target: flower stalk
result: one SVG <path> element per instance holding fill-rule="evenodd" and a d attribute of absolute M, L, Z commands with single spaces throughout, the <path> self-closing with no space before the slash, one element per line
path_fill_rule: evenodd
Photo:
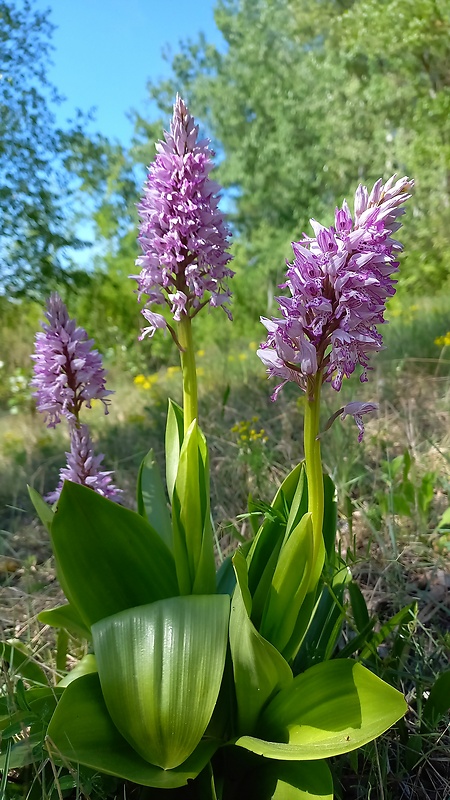
<path fill-rule="evenodd" d="M 177 325 L 178 340 L 181 347 L 180 353 L 183 385 L 184 433 L 186 433 L 193 420 L 198 418 L 198 403 L 197 380 L 195 354 L 193 345 L 192 326 L 190 317 L 184 313 Z"/>
<path fill-rule="evenodd" d="M 307 479 L 308 483 L 308 511 L 312 516 L 313 538 L 313 569 L 309 588 L 312 590 L 317 582 L 323 567 L 325 552 L 322 533 L 324 512 L 324 492 L 320 441 L 318 437 L 320 421 L 320 402 L 322 379 L 322 373 L 321 372 L 309 377 L 305 400 L 304 437 L 304 447 Z"/>

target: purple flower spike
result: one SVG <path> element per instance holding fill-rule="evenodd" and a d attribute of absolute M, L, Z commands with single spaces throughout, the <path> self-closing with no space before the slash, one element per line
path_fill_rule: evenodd
<path fill-rule="evenodd" d="M 87 425 L 71 428 L 71 443 L 70 452 L 66 453 L 67 461 L 67 467 L 60 469 L 60 481 L 56 490 L 45 497 L 46 501 L 52 504 L 59 499 L 65 480 L 84 485 L 106 498 L 118 501 L 123 492 L 112 484 L 112 472 L 100 471 L 100 465 L 104 457 L 102 453 L 95 457 L 92 443 Z"/>
<path fill-rule="evenodd" d="M 410 198 L 414 182 L 406 177 L 396 180 L 395 174 L 383 185 L 381 179 L 376 182 L 370 193 L 366 187 L 360 185 L 356 191 L 353 217 L 346 201 L 335 212 L 335 225 L 328 228 L 311 219 L 314 235 L 293 243 L 294 261 L 288 265 L 286 282 L 279 287 L 289 289 L 290 297 L 277 297 L 282 318 L 260 319 L 268 330 L 267 340 L 261 345 L 258 355 L 266 365 L 269 376 L 279 376 L 286 381 L 295 381 L 304 391 L 307 387 L 308 376 L 321 372 L 324 380 L 330 381 L 334 389 L 339 391 L 344 377 L 350 377 L 358 364 L 362 367 L 361 381 L 366 381 L 370 354 L 382 349 L 382 337 L 375 326 L 383 324 L 386 300 L 395 293 L 395 281 L 392 276 L 398 269 L 397 253 L 403 248 L 391 235 L 400 228 L 399 217 L 404 214 L 403 204 Z M 275 390 L 275 397 L 283 384 Z"/>
<path fill-rule="evenodd" d="M 183 315 L 193 316 L 207 301 L 213 306 L 222 305 L 229 316 L 229 311 L 225 305 L 231 295 L 225 281 L 235 273 L 226 266 L 232 257 L 227 253 L 229 232 L 219 209 L 218 185 L 208 177 L 213 165 L 213 152 L 209 149 L 207 140 L 198 140 L 198 128 L 183 101 L 177 96 L 169 133 L 165 131 L 165 140 L 156 144 L 157 155 L 149 170 L 142 201 L 137 205 L 141 220 L 139 242 L 144 253 L 135 262 L 141 268 L 140 275 L 132 276 L 137 280 L 139 300 L 143 294 L 147 299 L 147 304 L 169 305 L 174 321 L 179 321 Z M 152 336 L 157 327 L 163 327 L 151 320 L 151 325 L 142 332 Z"/>
<path fill-rule="evenodd" d="M 92 349 L 93 341 L 89 339 L 85 330 L 77 325 L 75 320 L 70 319 L 65 305 L 57 293 L 53 293 L 48 302 L 46 316 L 48 322 L 42 324 L 43 332 L 38 332 L 36 336 L 34 375 L 30 385 L 36 389 L 33 395 L 37 401 L 37 409 L 43 413 L 48 427 L 53 429 L 64 415 L 73 425 L 78 419 L 78 414 L 83 403 L 90 409 L 92 400 L 101 400 L 108 414 L 108 402 L 107 398 L 112 392 L 105 389 L 106 373 L 102 366 L 102 359 L 97 350 Z"/>

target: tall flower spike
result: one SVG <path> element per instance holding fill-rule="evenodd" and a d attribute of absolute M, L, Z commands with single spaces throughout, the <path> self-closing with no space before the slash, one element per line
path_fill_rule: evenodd
<path fill-rule="evenodd" d="M 100 465 L 104 457 L 103 453 L 95 456 L 87 424 L 76 427 L 71 427 L 71 441 L 70 452 L 66 452 L 67 466 L 60 470 L 60 481 L 56 490 L 44 498 L 52 504 L 58 500 L 65 480 L 71 481 L 86 486 L 106 498 L 118 501 L 123 491 L 112 485 L 112 471 L 100 471 Z"/>
<path fill-rule="evenodd" d="M 362 367 L 361 382 L 366 381 L 370 354 L 382 350 L 382 337 L 375 326 L 383 324 L 386 300 L 395 293 L 395 280 L 391 277 L 398 269 L 397 253 L 403 248 L 391 235 L 400 228 L 399 217 L 404 214 L 403 204 L 410 198 L 413 181 L 406 177 L 396 180 L 395 174 L 383 185 L 380 178 L 369 193 L 366 187 L 360 185 L 356 191 L 353 217 L 346 201 L 335 212 L 335 225 L 328 228 L 311 219 L 315 235 L 293 243 L 294 261 L 288 265 L 286 282 L 279 288 L 288 288 L 291 297 L 277 297 L 282 318 L 261 319 L 268 330 L 267 340 L 261 345 L 258 355 L 266 366 L 269 376 L 281 377 L 283 381 L 276 389 L 273 400 L 286 382 L 294 381 L 306 392 L 309 376 L 319 373 L 339 392 L 344 376 L 349 377 L 358 364 Z"/>
<path fill-rule="evenodd" d="M 108 396 L 113 393 L 105 388 L 106 373 L 102 366 L 102 359 L 97 350 L 92 349 L 93 341 L 89 339 L 85 330 L 77 325 L 75 320 L 69 318 L 67 309 L 58 294 L 54 292 L 49 299 L 45 316 L 48 322 L 42 324 L 43 332 L 38 332 L 36 336 L 34 375 L 30 385 L 37 390 L 33 394 L 37 401 L 37 409 L 44 414 L 48 427 L 54 428 L 64 415 L 73 425 L 78 419 L 78 414 L 83 403 L 90 408 L 92 400 L 97 399 L 104 403 L 105 413 L 108 413 Z"/>
<path fill-rule="evenodd" d="M 232 257 L 227 253 L 229 232 L 218 207 L 220 187 L 208 177 L 213 165 L 213 152 L 209 149 L 207 140 L 198 140 L 198 128 L 183 101 L 177 96 L 169 132 L 164 132 L 165 140 L 156 144 L 157 155 L 149 170 L 142 201 L 137 205 L 141 221 L 139 240 L 143 253 L 135 262 L 141 269 L 140 274 L 132 277 L 137 280 L 139 299 L 146 295 L 148 305 L 169 305 L 174 321 L 180 321 L 183 315 L 193 317 L 203 305 L 222 306 L 230 317 L 226 304 L 231 295 L 225 281 L 235 273 L 227 266 Z M 162 315 L 151 312 L 150 326 L 145 328 L 142 335 L 153 335 L 156 328 L 167 326 Z M 148 320 L 148 309 L 142 311 Z"/>

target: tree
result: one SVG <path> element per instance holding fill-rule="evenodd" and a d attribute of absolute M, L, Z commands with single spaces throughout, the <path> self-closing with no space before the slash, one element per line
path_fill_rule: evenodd
<path fill-rule="evenodd" d="M 403 239 L 409 255 L 403 270 L 403 285 L 409 289 L 420 287 L 425 267 L 429 289 L 437 288 L 450 275 L 448 178 L 449 172 L 449 0 L 280 0 L 218 0 L 215 19 L 226 43 L 220 51 L 201 38 L 184 44 L 172 62 L 172 78 L 149 89 L 165 116 L 177 89 L 189 100 L 193 112 L 204 124 L 221 158 L 217 179 L 226 186 L 234 227 L 240 238 L 237 281 L 258 280 L 263 292 L 281 276 L 290 240 L 301 236 L 311 215 L 330 223 L 330 208 L 354 190 L 360 181 L 370 184 L 381 175 L 387 177 L 396 171 L 413 175 L 418 185 L 413 215 L 407 217 Z"/>
<path fill-rule="evenodd" d="M 57 284 L 86 281 L 86 275 L 78 266 L 74 251 L 87 245 L 77 235 L 76 193 L 82 185 L 83 178 L 74 177 L 73 168 L 75 161 L 81 173 L 95 172 L 94 164 L 108 158 L 108 144 L 99 136 L 91 140 L 83 132 L 85 118 L 79 113 L 77 121 L 64 131 L 57 127 L 54 112 L 55 106 L 61 99 L 47 77 L 51 46 L 52 27 L 47 12 L 37 11 L 31 0 L 0 0 L 0 289 L 2 293 L 39 299 Z"/>

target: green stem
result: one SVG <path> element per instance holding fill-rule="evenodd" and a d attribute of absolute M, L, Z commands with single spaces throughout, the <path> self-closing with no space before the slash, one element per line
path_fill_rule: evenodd
<path fill-rule="evenodd" d="M 322 378 L 322 373 L 320 372 L 308 379 L 305 408 L 304 431 L 304 446 L 307 478 L 308 484 L 308 510 L 312 516 L 313 536 L 314 544 L 313 557 L 314 565 L 312 569 L 311 588 L 315 585 L 321 573 L 325 554 L 323 538 L 324 494 L 320 441 L 317 437 L 319 433 L 320 413 L 320 397 Z"/>
<path fill-rule="evenodd" d="M 184 431 L 185 435 L 193 420 L 198 418 L 197 378 L 194 348 L 192 335 L 191 318 L 187 315 L 183 315 L 177 326 L 178 339 L 181 347 L 181 364 L 183 380 L 183 400 L 184 422 Z"/>

